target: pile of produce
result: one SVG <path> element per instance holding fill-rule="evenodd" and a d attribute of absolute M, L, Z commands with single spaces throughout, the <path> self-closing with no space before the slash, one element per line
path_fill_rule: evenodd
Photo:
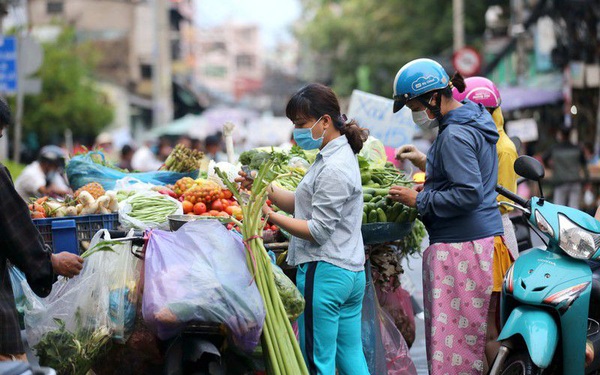
<path fill-rule="evenodd" d="M 217 168 L 217 173 L 236 196 L 239 202 L 243 202 L 241 206 L 244 218 L 244 223 L 237 222 L 248 249 L 246 256 L 247 264 L 253 275 L 263 300 L 266 311 L 266 317 L 262 335 L 262 347 L 265 358 L 267 373 L 275 375 L 284 374 L 306 375 L 308 371 L 297 340 L 290 323 L 286 309 L 277 289 L 272 263 L 265 249 L 262 238 L 263 232 L 262 209 L 267 200 L 267 186 L 277 177 L 272 172 L 275 160 L 269 159 L 262 164 L 256 177 L 248 201 L 244 202 L 232 183 Z"/>
<path fill-rule="evenodd" d="M 417 209 L 406 206 L 401 203 L 392 201 L 391 199 L 387 197 L 389 193 L 389 189 L 379 189 L 365 188 L 363 192 L 364 205 L 363 210 L 363 224 L 372 223 L 382 223 L 386 222 L 403 223 L 414 222 L 417 217 L 418 213 Z"/>
<path fill-rule="evenodd" d="M 182 173 L 192 172 L 199 169 L 204 155 L 202 152 L 188 148 L 181 144 L 178 144 L 167 158 L 164 167 L 161 169 L 164 170 Z"/>
<path fill-rule="evenodd" d="M 272 149 L 268 151 L 250 150 L 245 152 L 240 155 L 239 162 L 255 174 L 266 161 L 273 161 L 272 174 L 279 176 L 274 182 L 276 185 L 287 190 L 295 191 L 298 185 L 306 173 L 309 166 L 308 157 L 303 150 L 295 146 L 289 153 L 277 152 Z"/>
<path fill-rule="evenodd" d="M 127 224 L 127 227 L 142 229 L 146 229 L 150 227 L 155 227 L 167 222 L 167 217 L 178 212 L 179 206 L 178 202 L 169 196 L 152 192 L 152 194 L 144 193 L 139 193 L 134 195 L 125 201 L 123 210 L 120 212 L 122 224 Z"/>
<path fill-rule="evenodd" d="M 220 217 L 234 217 L 241 221 L 242 217 L 242 211 L 237 201 L 233 197 L 232 192 L 228 189 L 223 189 L 214 181 L 203 179 L 194 179 L 186 177 L 177 181 L 172 190 L 168 191 L 167 188 L 161 188 L 158 192 L 171 195 L 171 194 L 182 202 L 183 213 L 203 216 Z"/>
<path fill-rule="evenodd" d="M 61 200 L 45 197 L 39 198 L 29 205 L 30 215 L 34 219 L 77 216 L 81 215 L 108 214 L 117 212 L 119 208 L 117 193 L 113 191 L 106 191 L 97 183 L 87 185 L 76 191 L 74 197 L 67 197 Z"/>

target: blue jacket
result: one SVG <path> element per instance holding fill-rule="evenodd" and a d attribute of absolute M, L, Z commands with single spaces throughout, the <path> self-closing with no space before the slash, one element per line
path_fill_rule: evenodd
<path fill-rule="evenodd" d="M 427 155 L 426 180 L 423 191 L 417 195 L 417 207 L 430 236 L 430 243 L 447 243 L 466 242 L 503 234 L 503 227 L 496 201 L 496 192 L 498 160 L 495 146 L 499 136 L 492 118 L 485 108 L 470 101 L 465 101 L 464 105 L 447 113 L 440 122 L 439 133 Z"/>

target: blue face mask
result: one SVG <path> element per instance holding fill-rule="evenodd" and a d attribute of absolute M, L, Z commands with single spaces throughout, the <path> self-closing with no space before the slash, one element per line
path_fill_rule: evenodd
<path fill-rule="evenodd" d="M 312 130 L 317 123 L 322 119 L 322 115 L 313 125 L 312 127 L 308 128 L 301 128 L 293 130 L 293 137 L 295 141 L 299 147 L 305 150 L 311 150 L 320 148 L 323 142 L 324 131 L 322 136 L 318 139 L 314 139 L 312 135 Z"/>

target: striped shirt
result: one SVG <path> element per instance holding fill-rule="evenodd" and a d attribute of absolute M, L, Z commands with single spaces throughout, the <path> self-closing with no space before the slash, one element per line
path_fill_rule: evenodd
<path fill-rule="evenodd" d="M 357 159 L 344 134 L 328 143 L 317 156 L 315 161 L 299 185 L 295 194 L 295 218 L 308 221 L 308 226 L 314 242 L 292 237 L 288 255 L 288 263 L 294 266 L 310 262 L 323 261 L 347 270 L 358 272 L 363 270 L 365 260 L 363 239 L 361 232 L 363 205 L 363 198 L 360 172 Z"/>

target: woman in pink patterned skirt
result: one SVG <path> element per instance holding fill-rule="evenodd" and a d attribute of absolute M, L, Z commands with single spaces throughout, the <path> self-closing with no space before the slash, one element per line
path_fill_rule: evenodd
<path fill-rule="evenodd" d="M 452 88 L 464 90 L 464 80 L 457 74 L 451 79 L 437 62 L 427 59 L 418 59 L 407 64 L 398 71 L 394 85 L 394 112 L 406 105 L 412 111 L 413 119 L 420 127 L 431 129 L 439 127 L 438 136 L 426 156 L 410 145 L 401 147 L 398 152 L 398 159 L 407 159 L 427 173 L 424 186 L 417 190 L 394 186 L 390 191 L 391 198 L 417 209 L 429 233 L 430 245 L 423 254 L 423 277 L 428 365 L 431 375 L 456 374 L 483 374 L 488 312 L 493 285 L 494 237 L 503 235 L 503 226 L 496 202 L 495 189 L 498 163 L 496 151 L 498 132 L 491 116 L 484 107 L 469 101 L 461 103 L 452 98 Z"/>

